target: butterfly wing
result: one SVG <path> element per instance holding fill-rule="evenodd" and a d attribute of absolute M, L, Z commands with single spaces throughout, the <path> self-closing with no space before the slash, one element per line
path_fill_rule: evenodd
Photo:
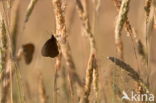
<path fill-rule="evenodd" d="M 30 44 L 26 44 L 22 46 L 23 48 L 24 53 L 24 57 L 26 64 L 30 64 L 32 60 L 35 48 L 35 46 L 33 44 L 29 43 Z"/>
<path fill-rule="evenodd" d="M 53 36 L 47 41 L 46 42 L 43 46 L 41 52 L 42 56 L 54 58 L 54 57 L 58 56 L 59 52 L 58 49 L 57 42 L 54 36 Z"/>

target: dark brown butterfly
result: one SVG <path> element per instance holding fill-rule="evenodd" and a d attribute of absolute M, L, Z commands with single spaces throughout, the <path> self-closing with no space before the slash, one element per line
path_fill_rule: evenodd
<path fill-rule="evenodd" d="M 41 52 L 42 56 L 54 58 L 54 57 L 58 56 L 59 52 L 56 38 L 55 38 L 53 34 L 52 37 L 48 40 L 46 41 L 42 48 Z"/>
<path fill-rule="evenodd" d="M 29 43 L 27 44 L 26 44 L 22 46 L 24 55 L 24 57 L 26 64 L 30 64 L 32 60 L 35 48 L 35 46 L 33 44 Z"/>

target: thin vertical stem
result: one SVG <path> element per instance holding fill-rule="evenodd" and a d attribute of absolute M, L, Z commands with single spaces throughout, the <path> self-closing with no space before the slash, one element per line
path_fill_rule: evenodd
<path fill-rule="evenodd" d="M 83 27 L 85 31 L 87 39 L 89 40 L 90 48 L 90 56 L 88 60 L 88 63 L 86 71 L 86 81 L 84 95 L 82 98 L 80 102 L 85 103 L 89 103 L 89 99 L 88 98 L 90 94 L 91 90 L 91 85 L 93 81 L 94 83 L 94 89 L 96 90 L 96 94 L 97 94 L 98 86 L 98 68 L 96 62 L 97 61 L 96 58 L 96 48 L 95 39 L 93 33 L 91 31 L 91 27 L 88 16 L 87 5 L 86 1 L 88 0 L 85 0 L 84 3 L 84 8 L 82 5 L 80 0 L 76 0 L 77 8 L 79 12 L 79 16 L 82 22 Z"/>
<path fill-rule="evenodd" d="M 82 87 L 82 84 L 80 79 L 75 70 L 76 70 L 76 68 L 72 57 L 70 48 L 69 44 L 67 40 L 66 30 L 65 19 L 63 11 L 61 7 L 62 3 L 61 4 L 61 0 L 52 0 L 52 2 L 54 9 L 55 16 L 56 22 L 56 33 L 55 37 L 57 38 L 58 43 L 60 47 L 60 51 L 61 51 L 63 57 L 64 57 L 66 64 L 68 68 L 70 83 L 70 88 L 73 88 L 73 83 L 76 82 L 77 82 L 80 87 Z"/>
<path fill-rule="evenodd" d="M 54 81 L 54 103 L 57 103 L 57 84 L 58 72 L 61 68 L 61 61 L 62 57 L 61 52 L 58 57 L 56 59 L 55 68 Z"/>

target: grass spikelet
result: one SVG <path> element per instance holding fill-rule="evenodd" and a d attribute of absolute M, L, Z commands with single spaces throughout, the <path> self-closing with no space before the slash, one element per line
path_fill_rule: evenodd
<path fill-rule="evenodd" d="M 7 41 L 6 30 L 4 21 L 2 17 L 2 15 L 0 15 L 0 40 L 1 38 L 0 45 L 0 68 L 1 66 L 0 71 L 1 71 L 0 74 L 0 81 L 1 83 L 0 88 L 1 86 L 0 90 L 1 88 L 0 93 L 1 91 L 0 96 L 0 102 L 2 103 L 6 103 L 8 90 L 9 86 L 8 84 L 8 80 L 5 80 L 6 75 L 5 74 L 6 69 L 8 64 L 7 63 L 8 59 L 7 61 L 8 58 L 7 57 L 8 46 L 7 43 L 8 45 Z"/>
<path fill-rule="evenodd" d="M 2 73 L 4 68 L 5 68 L 6 54 L 7 44 L 6 31 L 4 21 L 2 18 L 1 14 L 0 16 L 0 41 L 1 39 L 0 44 L 0 74 Z M 0 76 L 1 78 L 1 75 Z"/>
<path fill-rule="evenodd" d="M 98 79 L 99 75 L 98 70 L 99 69 L 95 68 L 93 70 L 93 88 L 95 92 L 96 99 L 98 99 L 98 93 L 99 89 L 98 85 L 99 77 Z M 93 67 L 97 67 L 96 61 L 94 61 L 95 66 Z"/>
<path fill-rule="evenodd" d="M 121 37 L 121 34 L 124 24 L 125 23 L 127 19 L 127 15 L 128 13 L 130 0 L 123 0 L 121 6 L 118 17 L 115 29 L 115 42 L 117 50 L 118 56 L 123 59 L 123 45 Z"/>
<path fill-rule="evenodd" d="M 25 17 L 24 21 L 25 23 L 28 22 L 29 19 L 36 4 L 38 0 L 31 0 L 27 8 Z"/>

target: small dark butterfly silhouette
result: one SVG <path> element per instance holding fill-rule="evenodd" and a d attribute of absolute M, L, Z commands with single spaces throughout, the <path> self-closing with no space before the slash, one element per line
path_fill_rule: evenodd
<path fill-rule="evenodd" d="M 54 57 L 58 56 L 59 52 L 56 38 L 55 38 L 53 34 L 52 37 L 48 40 L 46 42 L 43 46 L 41 52 L 42 56 L 54 58 Z"/>
<path fill-rule="evenodd" d="M 35 48 L 35 46 L 33 44 L 29 43 L 27 44 L 26 44 L 22 46 L 24 55 L 24 57 L 26 64 L 30 64 L 32 60 Z"/>

